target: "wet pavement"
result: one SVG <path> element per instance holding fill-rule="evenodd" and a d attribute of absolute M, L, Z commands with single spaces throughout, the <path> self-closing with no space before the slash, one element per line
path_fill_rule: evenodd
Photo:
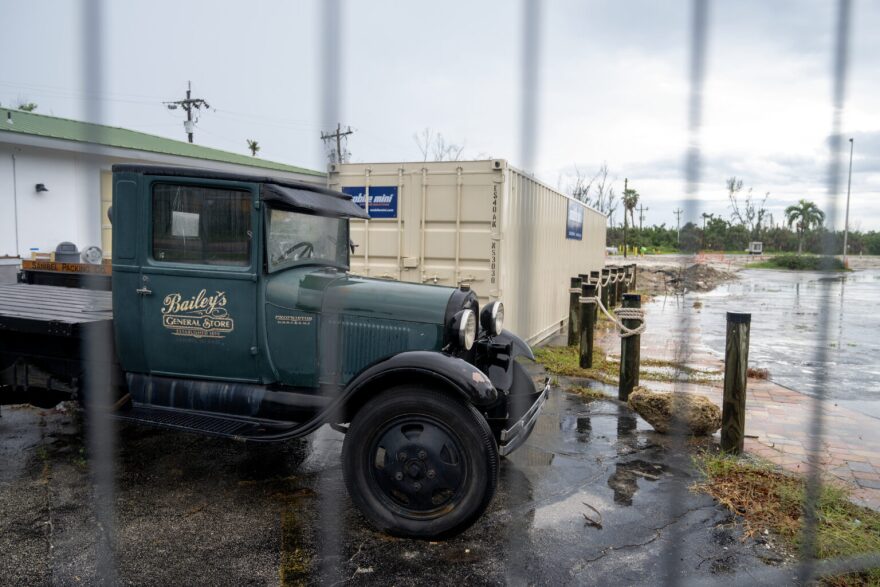
<path fill-rule="evenodd" d="M 721 285 L 712 292 L 654 297 L 645 307 L 647 330 L 639 339 L 642 359 L 681 360 L 687 365 L 705 371 L 723 372 L 725 311 L 752 311 L 749 366 L 770 368 L 770 376 L 791 383 L 798 381 L 814 382 L 815 366 L 808 365 L 815 350 L 816 308 L 821 295 L 818 272 L 739 271 L 740 280 Z M 822 406 L 825 427 L 818 460 L 826 477 L 850 486 L 855 503 L 880 510 L 880 427 L 876 418 L 880 410 L 880 395 L 875 395 L 877 364 L 864 349 L 880 349 L 872 325 L 879 326 L 876 315 L 864 317 L 857 313 L 880 286 L 880 273 L 874 269 L 833 275 L 832 295 L 842 296 L 856 307 L 843 306 L 832 320 L 829 381 L 834 384 Z M 774 381 L 749 379 L 746 405 L 745 450 L 795 473 L 808 471 L 809 452 L 814 442 L 812 422 L 815 397 Z M 675 390 L 704 395 L 721 407 L 723 393 L 721 377 L 709 384 L 676 383 L 641 380 L 642 385 L 657 392 Z M 620 339 L 605 322 L 597 332 L 597 344 L 613 357 L 620 357 Z M 847 365 L 843 384 L 831 375 Z M 681 340 L 687 340 L 687 355 L 682 357 Z"/>
<path fill-rule="evenodd" d="M 351 504 L 344 487 L 339 459 L 343 435 L 324 427 L 308 438 L 281 445 L 259 446 L 125 425 L 119 429 L 116 504 L 116 560 L 121 584 L 418 584 L 588 584 L 629 585 L 662 583 L 668 568 L 665 561 L 676 561 L 672 573 L 699 582 L 741 582 L 754 571 L 771 569 L 781 558 L 769 545 L 754 540 L 740 541 L 741 529 L 710 497 L 687 490 L 696 478 L 687 447 L 675 447 L 670 438 L 656 434 L 625 406 L 611 399 L 588 402 L 555 388 L 528 442 L 502 463 L 499 490 L 487 513 L 467 532 L 449 541 L 434 543 L 391 538 L 370 529 Z M 0 423 L 0 584 L 89 584 L 95 582 L 95 525 L 80 415 L 76 412 L 4 406 Z"/>

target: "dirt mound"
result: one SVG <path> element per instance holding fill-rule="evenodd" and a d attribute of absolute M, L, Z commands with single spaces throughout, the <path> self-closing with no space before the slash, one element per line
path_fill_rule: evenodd
<path fill-rule="evenodd" d="M 708 264 L 701 263 L 687 266 L 639 266 L 638 271 L 638 289 L 655 294 L 698 292 L 710 291 L 722 282 L 737 278 L 734 273 L 714 267 Z"/>
<path fill-rule="evenodd" d="M 642 387 L 637 387 L 628 398 L 628 405 L 651 425 L 656 431 L 664 434 L 669 432 L 673 412 L 686 425 L 689 432 L 694 435 L 711 435 L 721 427 L 721 410 L 709 400 L 703 396 L 680 393 L 654 393 Z"/>

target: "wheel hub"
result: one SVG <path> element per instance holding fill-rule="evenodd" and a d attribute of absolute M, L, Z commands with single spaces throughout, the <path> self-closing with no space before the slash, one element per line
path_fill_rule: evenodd
<path fill-rule="evenodd" d="M 392 424 L 379 433 L 371 453 L 373 457 L 373 476 L 385 497 L 409 515 L 424 516 L 448 507 L 457 496 L 465 478 L 463 452 L 456 435 L 443 425 L 428 418 L 402 420 Z"/>

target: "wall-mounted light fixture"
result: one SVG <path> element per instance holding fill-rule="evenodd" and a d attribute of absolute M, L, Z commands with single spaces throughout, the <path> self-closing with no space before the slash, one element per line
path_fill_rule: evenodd
<path fill-rule="evenodd" d="M 49 191 L 47 187 L 42 183 L 38 183 L 35 187 L 35 191 L 38 193 L 44 192 L 48 192 Z"/>

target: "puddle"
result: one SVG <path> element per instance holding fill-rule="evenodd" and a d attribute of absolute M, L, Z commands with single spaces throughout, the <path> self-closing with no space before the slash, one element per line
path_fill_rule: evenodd
<path fill-rule="evenodd" d="M 724 283 L 710 293 L 689 295 L 686 301 L 660 297 L 647 305 L 649 328 L 657 332 L 681 334 L 680 324 L 685 311 L 693 311 L 694 323 L 691 328 L 700 332 L 699 346 L 719 358 L 723 358 L 725 339 L 725 315 L 727 311 L 750 311 L 752 315 L 749 364 L 754 367 L 768 368 L 774 382 L 809 395 L 817 395 L 816 376 L 824 368 L 831 383 L 825 391 L 829 399 L 870 403 L 869 414 L 880 418 L 880 363 L 877 359 L 880 354 L 880 314 L 863 310 L 873 307 L 880 298 L 880 270 L 869 270 L 828 276 L 818 272 L 789 272 L 766 270 L 744 270 L 739 273 L 740 280 Z M 827 318 L 828 337 L 824 362 L 817 365 L 816 358 L 820 324 Z M 820 316 L 820 306 L 827 302 L 829 297 L 833 311 L 826 317 Z M 702 305 L 698 310 L 692 310 L 691 298 L 698 299 Z"/>

